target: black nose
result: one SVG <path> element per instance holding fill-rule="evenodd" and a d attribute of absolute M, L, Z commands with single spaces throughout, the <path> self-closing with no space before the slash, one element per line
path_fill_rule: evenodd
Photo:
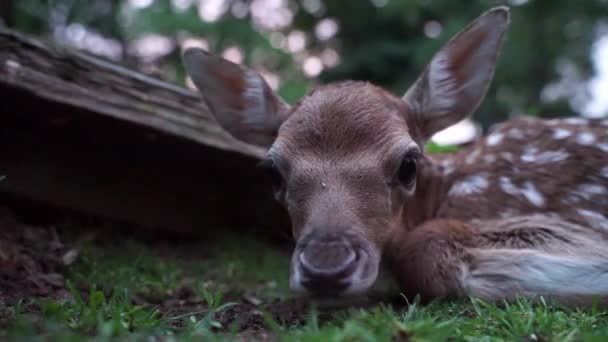
<path fill-rule="evenodd" d="M 356 269 L 357 261 L 357 254 L 355 249 L 344 238 L 327 236 L 310 240 L 299 254 L 299 261 L 302 278 L 302 285 L 309 291 L 316 294 L 323 295 L 336 294 L 346 289 L 350 284 L 350 278 Z"/>

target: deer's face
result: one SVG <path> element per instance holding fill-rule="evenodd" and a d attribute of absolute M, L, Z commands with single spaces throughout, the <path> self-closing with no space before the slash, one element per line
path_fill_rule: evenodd
<path fill-rule="evenodd" d="M 415 191 L 416 162 L 421 150 L 410 134 L 405 118 L 407 107 L 403 101 L 379 88 L 365 83 L 349 82 L 319 88 L 301 101 L 279 130 L 277 139 L 270 148 L 267 159 L 263 163 L 275 180 L 275 195 L 287 209 L 291 218 L 293 235 L 297 243 L 291 262 L 290 282 L 292 289 L 320 294 L 356 293 L 365 290 L 375 281 L 383 246 L 400 224 L 403 205 Z"/>
<path fill-rule="evenodd" d="M 434 133 L 462 119 L 476 109 L 489 85 L 508 22 L 508 9 L 501 7 L 486 12 L 450 41 L 435 55 L 420 77 L 401 99 L 379 88 L 363 82 L 349 82 L 325 85 L 312 92 L 292 108 L 280 99 L 254 71 L 196 49 L 187 50 L 183 57 L 186 68 L 219 123 L 240 140 L 269 148 L 267 158 L 261 163 L 275 180 L 275 196 L 287 209 L 291 218 L 293 235 L 297 243 L 291 262 L 290 284 L 293 289 L 320 295 L 335 295 L 362 292 L 369 288 L 376 279 L 383 248 L 400 226 L 403 208 L 412 202 L 416 186 L 416 163 L 421 154 L 421 145 Z"/>

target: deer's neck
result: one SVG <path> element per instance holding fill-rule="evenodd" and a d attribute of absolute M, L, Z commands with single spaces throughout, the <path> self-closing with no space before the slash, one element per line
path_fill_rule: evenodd
<path fill-rule="evenodd" d="M 406 230 L 411 230 L 422 223 L 435 217 L 451 185 L 451 156 L 433 156 L 432 158 L 426 157 L 419 162 L 418 166 L 416 190 L 414 198 L 407 202 L 404 208 L 402 220 Z"/>

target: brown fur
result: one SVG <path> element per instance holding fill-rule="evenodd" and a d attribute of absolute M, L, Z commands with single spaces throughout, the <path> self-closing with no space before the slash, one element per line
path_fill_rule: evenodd
<path fill-rule="evenodd" d="M 508 9 L 501 7 L 486 12 L 446 44 L 433 58 L 420 77 L 401 99 L 370 83 L 349 81 L 320 86 L 290 109 L 261 82 L 244 69 L 200 52 L 186 52 L 185 59 L 195 82 L 206 88 L 216 116 L 234 135 L 246 141 L 271 145 L 267 157 L 275 175 L 282 179 L 276 196 L 289 212 L 297 245 L 292 257 L 291 288 L 336 293 L 364 292 L 376 278 L 381 255 L 386 255 L 403 292 L 409 296 L 420 294 L 426 298 L 462 296 L 468 294 L 491 300 L 546 296 L 571 304 L 587 304 L 597 295 L 602 303 L 608 303 L 608 120 L 565 119 L 557 120 L 516 119 L 495 128 L 489 135 L 454 155 L 421 157 L 425 141 L 436 132 L 461 119 L 475 110 L 488 88 L 509 21 Z M 200 63 L 234 70 L 247 81 L 247 89 L 242 89 L 222 78 L 210 79 L 195 66 Z M 222 100 L 216 87 L 247 99 L 251 108 L 236 110 Z M 400 164 L 416 159 L 417 173 L 414 186 L 400 179 Z"/>
<path fill-rule="evenodd" d="M 508 122 L 493 130 L 492 134 L 503 134 L 504 138 L 498 145 L 489 146 L 487 137 L 454 155 L 435 159 L 426 164 L 419 181 L 421 191 L 403 213 L 404 229 L 394 241 L 389 252 L 393 259 L 394 272 L 404 292 L 410 295 L 420 294 L 427 298 L 442 296 L 459 296 L 467 293 L 460 278 L 468 267 L 473 267 L 479 250 L 495 250 L 498 257 L 500 250 L 526 249 L 537 250 L 554 254 L 598 255 L 605 261 L 608 256 L 608 230 L 603 226 L 595 224 L 577 211 L 581 209 L 600 214 L 608 223 L 608 175 L 602 173 L 608 165 L 608 154 L 596 145 L 608 143 L 607 120 L 581 120 L 577 125 L 564 120 L 546 121 L 522 118 Z M 544 198 L 543 206 L 534 205 L 525 196 L 509 194 L 499 187 L 501 177 L 508 177 L 515 186 L 530 182 Z M 462 196 L 449 195 L 449 189 L 456 183 L 470 176 L 484 174 L 488 181 L 488 187 L 479 193 Z M 524 162 L 526 149 L 537 146 L 539 153 L 550 151 L 565 151 L 566 159 L 553 162 Z M 557 296 L 557 300 L 577 304 L 590 303 L 592 296 Z M 597 144 L 582 145 L 575 140 L 582 133 L 594 134 Z M 574 191 L 581 183 L 596 186 L 598 191 L 587 194 Z M 516 296 L 503 292 L 485 297 L 492 300 Z M 564 139 L 554 139 L 554 133 L 561 130 L 572 133 Z M 496 159 L 485 163 L 483 157 L 492 154 Z M 455 170 L 448 174 L 443 173 L 447 165 Z M 503 153 L 512 153 L 512 161 L 505 159 Z M 508 135 L 513 131 L 516 138 Z M 524 292 L 518 295 L 532 295 Z M 548 296 L 555 294 L 543 293 Z"/>

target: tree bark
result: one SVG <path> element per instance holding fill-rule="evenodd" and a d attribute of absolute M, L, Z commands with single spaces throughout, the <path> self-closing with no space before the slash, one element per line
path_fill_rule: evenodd
<path fill-rule="evenodd" d="M 185 231 L 207 230 L 222 227 L 261 226 L 282 229 L 288 224 L 285 214 L 272 200 L 267 180 L 254 166 L 265 152 L 262 148 L 237 141 L 218 126 L 198 93 L 150 77 L 98 58 L 63 47 L 50 47 L 16 32 L 0 29 L 0 175 L 7 176 L 0 184 L 0 199 L 7 203 L 26 200 L 131 222 L 151 228 Z"/>

